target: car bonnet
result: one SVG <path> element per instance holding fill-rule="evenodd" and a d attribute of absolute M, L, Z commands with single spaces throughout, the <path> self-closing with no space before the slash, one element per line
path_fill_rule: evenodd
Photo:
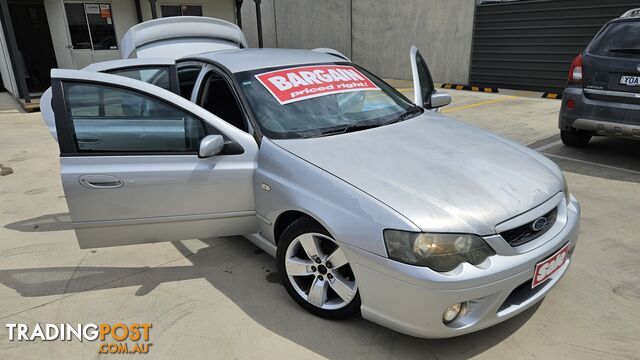
<path fill-rule="evenodd" d="M 356 132 L 317 138 L 274 140 L 275 144 L 367 193 L 395 210 L 413 222 L 423 231 L 472 233 L 486 235 L 495 233 L 495 225 L 539 205 L 562 190 L 562 181 L 550 168 L 517 148 L 521 145 L 508 144 L 495 135 L 453 119 L 432 113 L 426 113 L 415 118 L 394 124 Z"/>

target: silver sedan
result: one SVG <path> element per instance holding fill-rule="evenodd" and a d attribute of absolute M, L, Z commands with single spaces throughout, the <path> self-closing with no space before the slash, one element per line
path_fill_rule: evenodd
<path fill-rule="evenodd" d="M 248 49 L 241 31 L 234 25 L 215 19 L 183 17 L 156 20 L 133 27 L 122 40 L 123 60 L 94 64 L 82 70 L 52 70 L 52 87 L 41 98 L 42 115 L 60 148 L 61 180 L 81 248 L 102 247 L 242 234 L 274 257 L 285 289 L 297 303 L 315 315 L 337 319 L 360 313 L 364 318 L 407 334 L 423 337 L 451 337 L 479 330 L 510 318 L 539 302 L 567 271 L 579 235 L 580 205 L 570 194 L 560 168 L 539 153 L 491 133 L 439 114 L 438 109 L 451 101 L 449 95 L 436 92 L 425 60 L 414 46 L 410 52 L 416 99 L 412 102 L 378 77 L 334 50 Z"/>

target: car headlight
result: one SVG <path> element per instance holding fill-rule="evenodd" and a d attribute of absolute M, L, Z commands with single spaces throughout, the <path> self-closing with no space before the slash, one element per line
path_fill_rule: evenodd
<path fill-rule="evenodd" d="M 436 271 L 443 272 L 452 270 L 462 263 L 466 262 L 476 265 L 485 261 L 487 257 L 495 254 L 494 250 L 479 236 L 470 234 L 428 233 L 418 233 L 394 230 L 384 230 L 384 237 L 389 257 L 394 260 L 413 265 L 426 266 Z"/>
<path fill-rule="evenodd" d="M 566 178 L 563 173 L 563 191 L 565 198 L 566 205 L 569 205 L 570 201 L 570 195 L 568 185 Z"/>

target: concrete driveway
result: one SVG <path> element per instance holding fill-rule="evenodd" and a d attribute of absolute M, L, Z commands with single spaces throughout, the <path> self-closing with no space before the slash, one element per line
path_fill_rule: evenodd
<path fill-rule="evenodd" d="M 455 101 L 445 109 L 446 114 L 483 127 L 545 152 L 564 169 L 572 192 L 581 202 L 583 209 L 581 237 L 570 272 L 539 305 L 504 323 L 476 333 L 448 340 L 426 340 L 409 337 L 357 318 L 335 322 L 314 317 L 302 310 L 290 299 L 278 281 L 274 260 L 241 237 L 196 240 L 81 251 L 77 245 L 59 179 L 58 148 L 37 114 L 18 113 L 9 97 L 0 98 L 0 165 L 0 219 L 0 358 L 109 358 L 117 355 L 100 355 L 96 342 L 9 342 L 4 323 L 152 323 L 150 356 L 154 358 L 248 358 L 417 359 L 476 358 L 531 359 L 535 358 L 616 359 L 640 358 L 640 246 L 640 142 L 601 138 L 582 149 L 569 149 L 558 143 L 556 124 L 559 101 L 534 98 L 522 93 L 491 94 L 449 90 Z M 408 82 L 393 82 L 400 89 L 409 94 Z"/>

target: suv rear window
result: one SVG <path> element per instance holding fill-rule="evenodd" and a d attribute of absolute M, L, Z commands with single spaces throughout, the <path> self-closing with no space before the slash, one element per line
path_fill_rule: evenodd
<path fill-rule="evenodd" d="M 589 52 L 596 55 L 626 57 L 634 56 L 636 57 L 640 55 L 640 21 L 625 21 L 623 22 L 615 22 L 608 25 L 608 26 L 594 42 L 590 48 Z"/>

